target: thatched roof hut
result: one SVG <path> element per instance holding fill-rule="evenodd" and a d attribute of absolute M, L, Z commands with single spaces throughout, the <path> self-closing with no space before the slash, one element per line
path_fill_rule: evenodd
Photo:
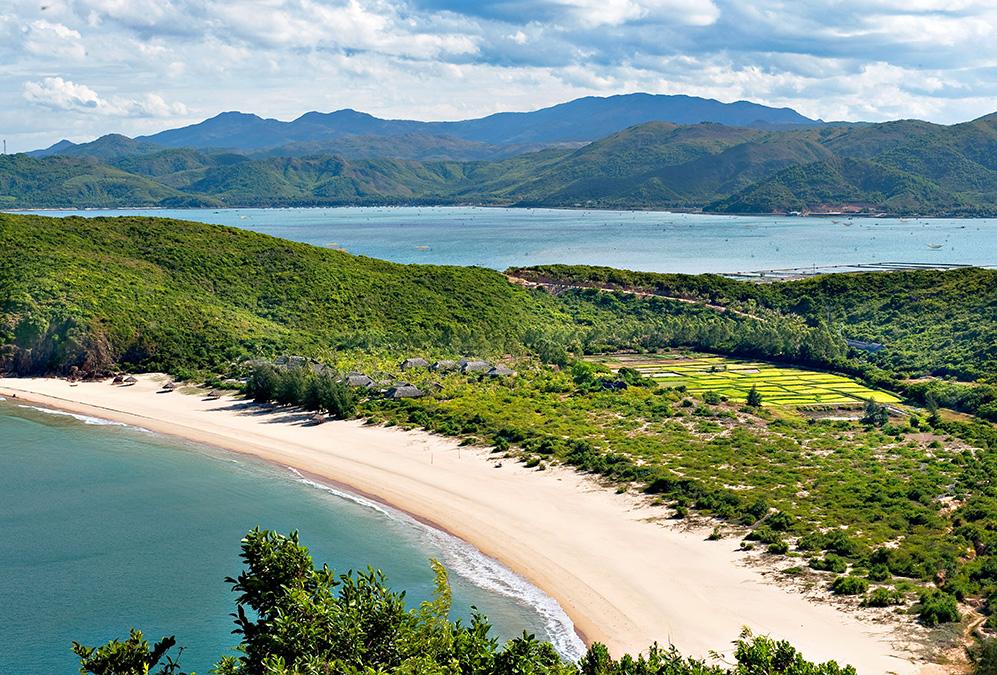
<path fill-rule="evenodd" d="M 457 364 L 462 373 L 479 372 L 487 372 L 493 368 L 492 364 L 483 360 L 476 360 L 463 359 Z"/>
<path fill-rule="evenodd" d="M 352 372 L 345 377 L 345 383 L 351 387 L 362 387 L 366 388 L 374 385 L 374 380 L 364 373 Z"/>
<path fill-rule="evenodd" d="M 425 393 L 417 387 L 410 384 L 402 384 L 389 388 L 386 393 L 386 397 L 394 399 L 411 398 L 423 397 Z"/>
<path fill-rule="evenodd" d="M 211 400 L 215 400 L 219 399 L 225 395 L 225 391 L 217 389 L 213 389 L 207 394 L 206 398 Z"/>
<path fill-rule="evenodd" d="M 405 370 L 420 368 L 428 368 L 430 364 L 424 358 L 419 357 L 405 359 L 400 365 L 400 369 Z"/>
<path fill-rule="evenodd" d="M 517 373 L 515 371 L 505 366 L 500 364 L 493 367 L 487 371 L 486 375 L 493 377 L 504 377 L 513 376 Z"/>
<path fill-rule="evenodd" d="M 112 384 L 122 384 L 124 381 L 124 376 L 119 374 L 113 377 Z"/>
<path fill-rule="evenodd" d="M 122 382 L 125 384 L 133 385 L 137 383 L 138 379 L 133 376 L 129 376 L 124 378 Z"/>
<path fill-rule="evenodd" d="M 430 367 L 431 370 L 441 372 L 453 371 L 457 369 L 458 366 L 457 361 L 451 360 L 440 360 L 433 363 Z"/>
<path fill-rule="evenodd" d="M 163 386 L 161 390 L 171 392 L 178 388 L 177 387 L 176 383 L 172 381 L 168 381 Z"/>

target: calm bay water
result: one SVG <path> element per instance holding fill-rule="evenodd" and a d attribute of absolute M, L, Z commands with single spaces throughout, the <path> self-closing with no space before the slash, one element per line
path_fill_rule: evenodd
<path fill-rule="evenodd" d="M 997 219 L 910 219 L 823 217 L 725 216 L 660 212 L 599 211 L 465 207 L 360 207 L 352 208 L 45 211 L 41 215 L 149 215 L 187 219 L 239 227 L 310 244 L 345 248 L 352 253 L 406 263 L 473 265 L 502 269 L 514 266 L 553 263 L 592 264 L 647 271 L 700 273 L 705 272 L 736 272 L 775 268 L 889 261 L 989 265 L 997 264 Z"/>
<path fill-rule="evenodd" d="M 151 640 L 173 633 L 184 646 L 183 667 L 203 673 L 236 642 L 229 613 L 234 609 L 234 595 L 222 579 L 241 570 L 238 554 L 240 536 L 256 525 L 285 531 L 297 528 L 317 563 L 328 562 L 338 573 L 374 565 L 384 570 L 393 589 L 405 589 L 412 604 L 430 597 L 433 579 L 427 559 L 438 558 L 448 567 L 454 591 L 454 615 L 468 617 L 474 604 L 492 620 L 497 637 L 510 638 L 525 629 L 552 640 L 566 653 L 576 653 L 581 646 L 566 617 L 552 600 L 463 543 L 389 509 L 310 484 L 289 471 L 234 454 L 162 437 L 134 428 L 42 412 L 10 401 L 0 404 L 0 674 L 77 672 L 70 641 L 94 644 L 126 635 L 130 626 L 140 627 Z"/>

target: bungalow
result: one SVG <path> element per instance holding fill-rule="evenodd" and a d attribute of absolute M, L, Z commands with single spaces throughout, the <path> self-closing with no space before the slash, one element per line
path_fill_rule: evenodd
<path fill-rule="evenodd" d="M 393 399 L 412 398 L 417 398 L 426 395 L 423 391 L 411 384 L 401 384 L 388 389 L 385 395 L 389 398 Z"/>
<path fill-rule="evenodd" d="M 884 344 L 869 342 L 846 338 L 845 341 L 848 346 L 855 349 L 875 353 L 887 348 Z"/>
<path fill-rule="evenodd" d="M 400 369 L 405 370 L 420 368 L 428 368 L 430 364 L 423 358 L 415 357 L 417 358 L 409 358 L 405 360 L 400 364 Z"/>
<path fill-rule="evenodd" d="M 457 362 L 453 360 L 440 360 L 433 363 L 430 367 L 431 370 L 440 372 L 444 372 L 456 370 L 458 366 Z"/>
<path fill-rule="evenodd" d="M 351 387 L 357 387 L 368 388 L 374 385 L 373 379 L 363 373 L 353 371 L 347 374 L 345 378 L 345 383 Z"/>
<path fill-rule="evenodd" d="M 516 374 L 514 370 L 502 365 L 496 365 L 496 366 L 487 371 L 486 375 L 492 377 L 502 377 L 513 376 Z"/>
<path fill-rule="evenodd" d="M 482 372 L 486 373 L 491 370 L 493 366 L 489 362 L 481 360 L 474 360 L 462 359 L 458 364 L 459 370 L 463 373 L 478 372 Z"/>

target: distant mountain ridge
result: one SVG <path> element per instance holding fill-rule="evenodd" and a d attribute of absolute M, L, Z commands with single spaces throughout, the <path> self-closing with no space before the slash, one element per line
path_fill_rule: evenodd
<path fill-rule="evenodd" d="M 199 123 L 133 139 L 140 144 L 150 144 L 166 148 L 221 149 L 252 152 L 298 144 L 327 143 L 347 137 L 393 137 L 418 135 L 492 146 L 526 146 L 534 149 L 546 145 L 589 142 L 637 124 L 654 121 L 688 124 L 712 122 L 735 126 L 764 128 L 820 125 L 821 121 L 808 118 L 789 108 L 774 108 L 745 101 L 725 103 L 710 99 L 680 95 L 657 95 L 637 93 L 605 97 L 586 97 L 531 112 L 503 112 L 476 119 L 448 122 L 430 122 L 383 119 L 348 108 L 329 113 L 309 112 L 289 122 L 263 118 L 254 114 L 232 111 L 222 113 Z M 89 143 L 76 145 L 64 140 L 48 148 L 27 154 L 38 157 L 56 154 L 92 154 Z M 501 154 L 499 150 L 483 150 L 485 156 Z M 469 159 L 473 157 L 447 157 L 451 159 Z"/>
<path fill-rule="evenodd" d="M 293 206 L 379 204 L 478 204 L 557 207 L 680 209 L 730 213 L 842 212 L 876 214 L 997 216 L 997 113 L 950 127 L 911 119 L 878 123 L 745 127 L 715 123 L 681 124 L 657 120 L 630 126 L 590 142 L 526 143 L 527 136 L 507 125 L 502 138 L 524 140 L 519 146 L 409 131 L 394 136 L 376 135 L 377 129 L 352 127 L 375 135 L 346 135 L 252 150 L 169 148 L 148 140 L 109 135 L 83 146 L 61 146 L 59 155 L 47 157 L 0 156 L 0 205 L 8 208 L 150 206 Z M 325 117 L 313 117 L 309 124 L 322 125 Z M 362 124 L 386 122 L 367 117 Z"/>

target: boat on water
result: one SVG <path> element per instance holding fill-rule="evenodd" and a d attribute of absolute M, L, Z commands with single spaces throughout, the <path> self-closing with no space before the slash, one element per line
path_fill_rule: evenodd
<path fill-rule="evenodd" d="M 928 244 L 927 246 L 931 249 L 935 250 L 943 248 L 943 244 Z"/>

